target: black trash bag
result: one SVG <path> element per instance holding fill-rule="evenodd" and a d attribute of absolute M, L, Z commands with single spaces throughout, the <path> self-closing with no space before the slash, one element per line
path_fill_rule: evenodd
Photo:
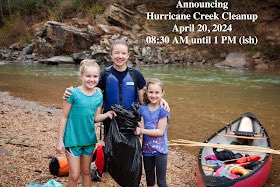
<path fill-rule="evenodd" d="M 137 125 L 138 125 L 138 121 L 142 120 L 141 119 L 140 113 L 137 110 L 139 106 L 137 104 L 133 104 L 133 110 L 129 110 L 123 109 L 121 105 L 114 105 L 110 108 L 117 114 L 117 117 L 115 118 L 119 128 L 120 132 L 125 133 L 123 134 L 130 133 L 134 133 L 134 130 Z"/>
<path fill-rule="evenodd" d="M 117 113 L 117 116 L 112 119 L 108 133 L 107 137 L 105 139 L 105 151 L 108 167 L 108 172 L 112 177 L 120 186 L 127 187 L 137 187 L 139 186 L 142 173 L 142 157 L 140 141 L 138 136 L 134 135 L 133 131 L 137 124 L 140 116 L 135 115 L 135 111 L 128 111 L 123 109 L 119 106 L 115 106 L 111 108 Z"/>

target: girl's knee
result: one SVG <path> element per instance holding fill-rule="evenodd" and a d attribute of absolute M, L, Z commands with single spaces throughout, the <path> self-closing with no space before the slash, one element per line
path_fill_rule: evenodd
<path fill-rule="evenodd" d="M 91 170 L 89 169 L 84 169 L 81 171 L 82 175 L 86 176 L 84 175 L 91 175 Z"/>
<path fill-rule="evenodd" d="M 74 181 L 72 182 L 77 182 L 80 176 L 80 174 L 78 173 L 69 173 L 69 180 Z"/>

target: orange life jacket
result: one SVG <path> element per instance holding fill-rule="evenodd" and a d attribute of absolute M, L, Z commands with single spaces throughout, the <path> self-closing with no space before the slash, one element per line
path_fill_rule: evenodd
<path fill-rule="evenodd" d="M 254 162 L 259 160 L 260 158 L 260 156 L 256 155 L 250 155 L 252 156 L 248 156 L 240 158 L 235 162 L 238 164 L 245 163 L 254 161 Z"/>

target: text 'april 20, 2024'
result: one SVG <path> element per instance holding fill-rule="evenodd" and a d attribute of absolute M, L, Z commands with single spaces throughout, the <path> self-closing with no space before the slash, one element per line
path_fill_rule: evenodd
<path fill-rule="evenodd" d="M 258 45 L 258 40 L 257 36 L 246 33 L 246 35 L 239 34 L 234 35 L 234 26 L 233 22 L 237 25 L 242 22 L 247 22 L 254 24 L 258 19 L 258 15 L 254 13 L 234 13 L 229 10 L 229 2 L 225 1 L 203 1 L 197 2 L 191 1 L 189 2 L 178 0 L 176 7 L 181 13 L 174 13 L 170 12 L 166 13 L 146 12 L 146 19 L 149 21 L 170 21 L 174 22 L 169 34 L 163 35 L 148 35 L 145 39 L 147 44 L 174 44 L 197 45 L 207 45 L 214 44 L 229 45 Z M 204 11 L 195 11 L 198 10 L 205 10 L 203 9 L 214 10 L 216 11 L 206 11 L 208 13 L 203 13 Z M 191 13 L 185 13 L 184 9 L 192 9 Z M 218 12 L 219 9 L 223 11 Z"/>

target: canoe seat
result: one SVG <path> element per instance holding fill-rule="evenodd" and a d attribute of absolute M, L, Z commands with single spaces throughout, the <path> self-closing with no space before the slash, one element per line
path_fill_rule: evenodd
<path fill-rule="evenodd" d="M 247 117 L 243 117 L 240 122 L 236 131 L 233 131 L 235 135 L 240 136 L 247 136 L 251 137 L 255 136 L 256 133 L 254 131 L 254 126 L 251 118 Z"/>
<path fill-rule="evenodd" d="M 253 132 L 249 132 L 239 131 L 233 131 L 235 135 L 240 136 L 254 137 L 257 133 Z"/>

